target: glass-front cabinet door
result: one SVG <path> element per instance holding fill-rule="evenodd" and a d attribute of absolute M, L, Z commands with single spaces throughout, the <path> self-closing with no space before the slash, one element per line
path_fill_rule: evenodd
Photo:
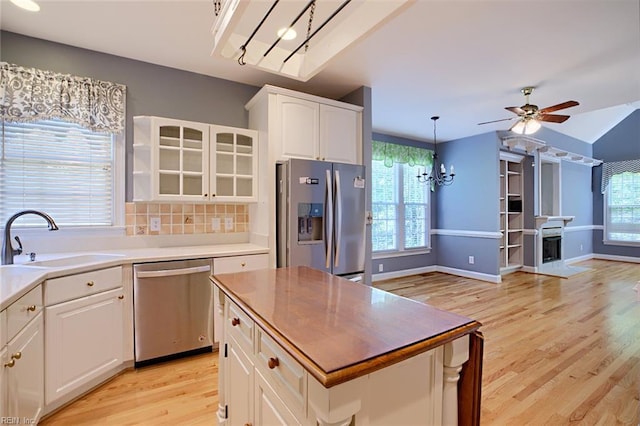
<path fill-rule="evenodd" d="M 181 122 L 172 120 L 158 121 L 156 128 L 158 144 L 157 157 L 157 187 L 159 199 L 170 199 L 177 198 L 181 200 L 204 201 L 209 199 L 207 175 L 207 171 L 209 160 L 209 126 L 202 124 Z"/>
<path fill-rule="evenodd" d="M 258 147 L 257 143 L 258 135 L 257 131 L 222 126 L 212 125 L 210 130 L 211 138 L 211 166 L 210 187 L 212 195 L 212 200 L 221 201 L 234 201 L 249 202 L 256 201 L 257 179 L 257 155 Z"/>

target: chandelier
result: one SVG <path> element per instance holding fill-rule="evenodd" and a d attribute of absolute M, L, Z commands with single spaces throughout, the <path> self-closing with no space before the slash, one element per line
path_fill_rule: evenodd
<path fill-rule="evenodd" d="M 428 174 L 426 168 L 421 174 L 419 167 L 417 178 L 420 183 L 434 183 L 440 186 L 447 186 L 452 184 L 455 174 L 453 165 L 451 165 L 449 174 L 447 174 L 445 164 L 441 163 L 439 169 L 437 166 L 438 162 L 437 154 L 434 152 L 431 171 Z M 438 116 L 434 116 L 430 118 L 433 120 L 433 133 L 434 135 L 433 140 L 434 146 L 436 143 L 436 122 L 440 117 Z"/>

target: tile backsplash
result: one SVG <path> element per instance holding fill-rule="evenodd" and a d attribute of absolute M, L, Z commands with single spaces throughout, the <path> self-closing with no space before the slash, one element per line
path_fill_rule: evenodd
<path fill-rule="evenodd" d="M 126 235 L 130 236 L 143 235 L 166 235 L 216 233 L 232 233 L 249 232 L 248 206 L 244 204 L 207 204 L 173 203 L 129 202 L 125 204 L 126 218 Z M 152 230 L 152 225 L 159 224 L 159 228 Z"/>

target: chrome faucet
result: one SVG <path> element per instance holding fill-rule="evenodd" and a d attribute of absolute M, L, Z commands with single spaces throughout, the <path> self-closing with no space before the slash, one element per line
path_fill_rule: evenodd
<path fill-rule="evenodd" d="M 21 254 L 23 250 L 21 241 L 18 236 L 14 237 L 20 247 L 17 249 L 13 249 L 11 241 L 11 224 L 19 217 L 28 214 L 34 214 L 40 216 L 46 220 L 50 231 L 54 231 L 59 229 L 54 220 L 48 214 L 33 210 L 25 210 L 12 215 L 7 221 L 4 228 L 4 236 L 2 246 L 2 255 L 1 264 L 6 265 L 13 264 L 13 259 L 15 255 Z"/>

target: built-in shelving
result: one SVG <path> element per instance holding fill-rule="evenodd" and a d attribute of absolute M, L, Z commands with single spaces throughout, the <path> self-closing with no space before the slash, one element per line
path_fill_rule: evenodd
<path fill-rule="evenodd" d="M 523 263 L 523 173 L 522 161 L 525 157 L 515 154 L 503 152 L 500 155 L 500 189 L 499 202 L 501 239 L 500 244 L 500 264 L 501 272 L 508 272 L 520 268 Z"/>

